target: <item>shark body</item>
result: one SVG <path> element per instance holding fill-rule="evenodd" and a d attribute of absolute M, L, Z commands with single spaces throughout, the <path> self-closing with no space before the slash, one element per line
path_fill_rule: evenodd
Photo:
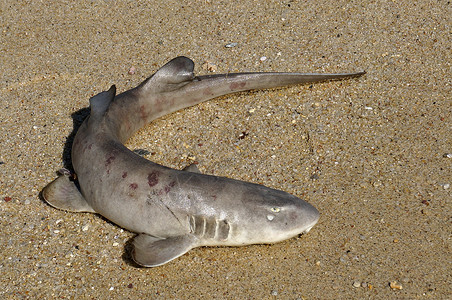
<path fill-rule="evenodd" d="M 63 171 L 60 176 L 44 188 L 42 195 L 49 204 L 60 209 L 76 212 L 91 212 L 100 214 L 114 223 L 128 230 L 138 233 L 133 242 L 132 258 L 141 266 L 152 267 L 162 265 L 182 255 L 194 247 L 205 246 L 237 246 L 261 243 L 275 243 L 309 231 L 318 222 L 319 212 L 312 205 L 288 193 L 260 185 L 227 178 L 202 174 L 194 170 L 186 171 L 171 169 L 149 161 L 126 148 L 123 143 L 140 128 L 159 117 L 219 96 L 241 91 L 360 76 L 365 73 L 323 74 L 283 73 L 242 73 L 200 76 L 193 75 L 194 63 L 186 57 L 177 57 L 169 62 L 137 87 L 118 95 L 114 86 L 90 99 L 91 114 L 83 123 L 77 132 L 72 147 L 72 162 L 78 181 L 78 189 L 69 171 Z"/>

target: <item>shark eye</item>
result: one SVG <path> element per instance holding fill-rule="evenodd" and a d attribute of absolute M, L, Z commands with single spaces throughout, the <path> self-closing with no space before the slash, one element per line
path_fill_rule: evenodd
<path fill-rule="evenodd" d="M 273 212 L 278 213 L 282 210 L 278 207 L 272 207 L 270 210 Z"/>

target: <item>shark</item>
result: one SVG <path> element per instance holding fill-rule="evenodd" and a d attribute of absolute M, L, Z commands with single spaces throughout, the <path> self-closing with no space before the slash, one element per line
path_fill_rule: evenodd
<path fill-rule="evenodd" d="M 115 86 L 90 98 L 90 113 L 78 130 L 73 141 L 71 155 L 74 172 L 64 169 L 59 172 L 59 176 L 42 190 L 42 196 L 47 203 L 56 208 L 72 212 L 89 212 L 99 214 L 119 226 L 137 234 L 133 241 L 132 258 L 139 266 L 156 267 L 167 263 L 186 253 L 193 248 L 204 246 L 240 246 L 254 244 L 272 244 L 308 232 L 319 220 L 319 211 L 309 203 L 289 193 L 260 185 L 224 177 L 203 174 L 193 165 L 186 170 L 177 170 L 152 162 L 128 149 L 124 144 L 135 132 L 145 125 L 162 116 L 222 95 L 250 90 L 275 88 L 285 86 L 361 76 L 366 72 L 329 74 L 261 72 L 217 74 L 200 76 L 194 76 L 194 62 L 189 58 L 181 56 L 173 59 L 136 87 L 117 95 Z"/>

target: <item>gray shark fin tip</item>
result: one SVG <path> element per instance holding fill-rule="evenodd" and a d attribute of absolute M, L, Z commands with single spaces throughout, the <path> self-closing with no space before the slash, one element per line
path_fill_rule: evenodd
<path fill-rule="evenodd" d="M 104 91 L 90 98 L 90 101 L 91 115 L 98 116 L 104 115 L 110 105 L 114 99 L 116 94 L 116 86 L 112 85 L 108 91 Z"/>
<path fill-rule="evenodd" d="M 171 237 L 163 239 L 144 234 L 141 234 L 134 238 L 133 244 L 134 248 L 132 252 L 132 258 L 139 265 L 147 267 L 154 267 L 162 265 L 184 254 L 196 246 L 196 237 L 188 234 L 186 235 Z"/>
<path fill-rule="evenodd" d="M 58 209 L 74 212 L 90 212 L 95 213 L 91 206 L 87 203 L 83 196 L 77 188 L 73 181 L 70 180 L 70 172 L 65 172 L 53 181 L 46 186 L 42 191 L 42 196 L 47 203 L 52 206 Z"/>
<path fill-rule="evenodd" d="M 152 92 L 166 92 L 175 90 L 193 81 L 195 77 L 193 72 L 194 70 L 194 62 L 190 59 L 184 56 L 180 56 L 173 59 L 167 63 L 162 67 L 152 76 L 145 81 L 144 80 L 143 84 L 139 87 L 145 90 L 152 90 Z"/>

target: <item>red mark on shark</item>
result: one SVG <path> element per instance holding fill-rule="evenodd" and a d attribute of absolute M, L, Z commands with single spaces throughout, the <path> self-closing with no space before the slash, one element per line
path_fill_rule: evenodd
<path fill-rule="evenodd" d="M 140 118 L 142 119 L 146 119 L 146 118 L 148 114 L 146 111 L 145 107 L 146 106 L 142 105 L 140 107 Z"/>
<path fill-rule="evenodd" d="M 107 159 L 105 163 L 105 166 L 109 166 L 116 158 L 114 155 L 110 155 Z"/>
<path fill-rule="evenodd" d="M 245 87 L 246 83 L 247 82 L 240 82 L 236 83 L 232 83 L 230 84 L 230 88 L 232 91 L 240 89 L 243 89 Z"/>
<path fill-rule="evenodd" d="M 158 178 L 159 172 L 155 171 L 153 172 L 152 172 L 148 175 L 147 180 L 148 178 L 148 185 L 151 187 L 156 186 L 154 185 L 158 184 Z"/>

